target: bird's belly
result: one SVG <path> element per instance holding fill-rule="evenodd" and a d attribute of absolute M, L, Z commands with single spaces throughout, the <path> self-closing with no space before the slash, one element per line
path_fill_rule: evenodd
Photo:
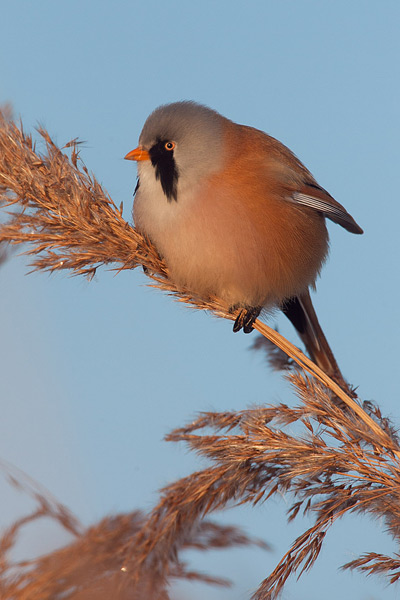
<path fill-rule="evenodd" d="M 287 298 L 297 295 L 313 284 L 327 252 L 327 238 L 324 220 L 318 215 L 309 215 L 288 204 L 289 214 L 284 227 L 276 225 L 272 220 L 241 209 L 242 205 L 233 201 L 229 212 L 223 212 L 217 198 L 213 202 L 181 201 L 166 202 L 165 196 L 160 211 L 160 204 L 154 196 L 145 200 L 139 194 L 135 201 L 134 215 L 137 228 L 148 235 L 167 264 L 171 278 L 178 287 L 185 287 L 193 294 L 204 299 L 214 295 L 225 301 L 228 305 L 263 306 L 278 305 Z M 297 220 L 291 222 L 294 210 Z"/>

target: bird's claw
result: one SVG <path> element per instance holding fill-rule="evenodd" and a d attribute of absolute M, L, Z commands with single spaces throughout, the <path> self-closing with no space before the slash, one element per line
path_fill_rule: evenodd
<path fill-rule="evenodd" d="M 245 334 L 251 333 L 253 329 L 254 323 L 261 311 L 261 307 L 254 307 L 250 308 L 242 308 L 239 313 L 235 321 L 233 328 L 233 332 L 239 332 L 242 328 Z"/>

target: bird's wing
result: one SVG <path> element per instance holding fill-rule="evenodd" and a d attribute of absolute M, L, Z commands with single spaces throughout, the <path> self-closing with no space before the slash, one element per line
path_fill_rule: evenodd
<path fill-rule="evenodd" d="M 300 190 L 293 193 L 289 199 L 296 204 L 308 207 L 321 213 L 326 217 L 343 227 L 350 232 L 361 235 L 363 231 L 353 218 L 340 203 L 339 203 L 324 189 L 313 183 L 306 183 Z"/>
<path fill-rule="evenodd" d="M 264 133 L 247 128 L 251 135 L 251 145 L 258 143 L 260 157 L 264 169 L 270 177 L 287 185 L 291 192 L 285 197 L 290 201 L 298 205 L 307 207 L 321 213 L 325 217 L 340 225 L 350 232 L 357 234 L 362 234 L 363 230 L 341 204 L 336 201 L 325 189 L 318 185 L 312 175 L 296 156 L 296 155 L 280 142 Z"/>

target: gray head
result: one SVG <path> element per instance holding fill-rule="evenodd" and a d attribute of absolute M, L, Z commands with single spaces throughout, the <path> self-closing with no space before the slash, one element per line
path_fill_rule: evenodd
<path fill-rule="evenodd" d="M 184 101 L 160 106 L 147 118 L 139 138 L 140 147 L 149 152 L 155 178 L 160 181 L 163 190 L 168 200 L 177 200 L 180 191 L 185 188 L 193 186 L 203 177 L 219 170 L 223 162 L 222 147 L 222 126 L 224 118 L 216 112 L 203 105 L 188 101 Z"/>

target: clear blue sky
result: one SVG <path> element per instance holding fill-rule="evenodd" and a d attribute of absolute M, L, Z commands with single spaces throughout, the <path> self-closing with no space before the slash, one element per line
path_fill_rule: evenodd
<path fill-rule="evenodd" d="M 399 122 L 400 6 L 397 0 L 287 1 L 130 1 L 14 1 L 2 7 L 2 31 L 0 39 L 0 101 L 10 101 L 28 130 L 41 122 L 61 145 L 76 137 L 86 141 L 81 156 L 119 205 L 122 200 L 129 220 L 135 179 L 135 168 L 122 157 L 135 146 L 146 115 L 160 103 L 191 98 L 207 104 L 233 120 L 261 128 L 287 144 L 366 231 L 359 238 L 330 223 L 331 256 L 319 282 L 314 304 L 344 373 L 366 399 L 378 400 L 383 412 L 399 423 L 398 378 L 399 308 Z M 1 398 L 0 457 L 12 462 L 45 485 L 87 524 L 111 513 L 153 506 L 159 488 L 202 464 L 182 446 L 162 442 L 165 432 L 190 420 L 199 411 L 237 409 L 263 402 L 292 401 L 290 391 L 279 375 L 266 369 L 262 357 L 250 352 L 251 336 L 232 335 L 232 324 L 189 309 L 148 287 L 140 271 L 116 275 L 103 269 L 91 283 L 63 275 L 27 274 L 25 257 L 12 259 L 1 269 L 0 326 L 2 337 L 0 352 Z M 245 508 L 220 515 L 223 522 L 235 522 L 274 544 L 274 553 L 243 549 L 196 558 L 195 563 L 212 572 L 233 577 L 237 586 L 227 591 L 181 585 L 178 592 L 192 598 L 245 599 L 274 565 L 303 525 L 286 525 L 284 511 L 289 502 L 284 498 L 255 509 Z M 344 597 L 357 599 L 395 598 L 396 590 L 378 579 L 340 573 L 337 568 L 363 551 L 392 551 L 392 543 L 381 533 L 382 523 L 348 518 L 332 530 L 319 563 L 309 575 L 288 585 L 285 599 L 320 599 L 322 586 L 326 600 Z M 6 524 L 28 505 L 2 485 L 2 525 Z M 62 537 L 51 527 L 45 536 L 30 532 L 22 542 L 25 549 L 48 550 Z M 296 342 L 292 329 L 279 315 L 270 322 Z"/>

